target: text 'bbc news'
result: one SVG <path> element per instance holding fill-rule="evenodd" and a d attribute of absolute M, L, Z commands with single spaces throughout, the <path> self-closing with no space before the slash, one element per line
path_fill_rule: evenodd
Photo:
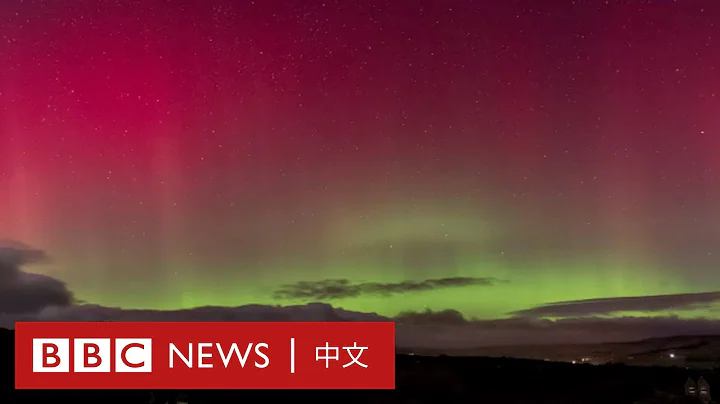
<path fill-rule="evenodd" d="M 120 338 L 116 339 L 79 338 L 72 340 L 73 354 L 70 353 L 71 339 L 52 339 L 34 338 L 33 343 L 33 373 L 50 372 L 111 372 L 111 366 L 114 372 L 152 372 L 152 340 Z M 218 365 L 224 368 L 236 366 L 244 369 L 246 365 L 261 369 L 267 368 L 270 363 L 268 342 L 248 343 L 243 349 L 235 342 L 226 347 L 219 343 L 204 343 L 188 343 L 184 349 L 173 343 L 168 344 L 168 368 L 173 369 L 179 365 L 188 368 L 213 368 Z M 315 361 L 324 361 L 326 369 L 330 367 L 330 363 L 340 361 L 341 350 L 347 353 L 349 361 L 343 364 L 342 369 L 355 365 L 365 368 L 369 367 L 360 358 L 368 346 L 358 346 L 357 341 L 348 347 L 331 346 L 327 341 L 324 346 L 315 348 Z M 290 338 L 290 374 L 295 372 L 294 360 L 295 338 Z"/>

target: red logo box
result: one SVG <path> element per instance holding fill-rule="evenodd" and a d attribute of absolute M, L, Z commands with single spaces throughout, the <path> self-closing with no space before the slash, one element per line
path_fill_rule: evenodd
<path fill-rule="evenodd" d="M 93 322 L 47 323 L 16 323 L 16 376 L 15 385 L 17 389 L 395 389 L 395 325 L 390 322 L 371 322 L 209 323 L 148 323 Z"/>

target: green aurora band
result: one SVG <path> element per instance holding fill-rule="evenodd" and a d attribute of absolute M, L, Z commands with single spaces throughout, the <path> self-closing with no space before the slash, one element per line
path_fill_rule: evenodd
<path fill-rule="evenodd" d="M 503 228 L 462 214 L 462 207 L 455 206 L 450 215 L 440 212 L 419 214 L 391 212 L 368 221 L 349 221 L 348 211 L 328 222 L 327 237 L 320 242 L 325 258 L 322 265 L 313 265 L 291 257 L 282 257 L 255 271 L 254 277 L 238 274 L 219 281 L 212 273 L 232 273 L 234 268 L 209 268 L 205 277 L 203 269 L 178 263 L 173 265 L 174 274 L 163 280 L 162 288 L 151 282 L 144 284 L 116 282 L 110 292 L 82 280 L 70 279 L 69 285 L 79 299 L 96 304 L 133 309 L 184 309 L 202 306 L 236 306 L 246 304 L 292 305 L 308 303 L 307 300 L 276 300 L 272 292 L 285 283 L 342 278 L 350 281 L 392 283 L 436 277 L 491 277 L 506 281 L 486 286 L 469 286 L 384 296 L 368 295 L 327 301 L 337 307 L 392 316 L 407 311 L 454 309 L 468 317 L 482 319 L 505 318 L 512 312 L 554 302 L 589 299 L 685 293 L 713 290 L 714 284 L 699 285 L 696 281 L 678 275 L 678 268 L 666 268 L 650 260 L 630 259 L 604 252 L 556 254 L 540 251 L 540 258 L 512 260 L 513 251 L 483 251 L 493 240 L 513 233 L 507 225 L 502 231 L 490 231 Z M 411 254 L 439 245 L 451 245 L 451 267 L 424 268 L 419 275 L 417 269 L 407 267 L 401 248 L 411 244 Z M 677 315 L 681 317 L 717 317 L 717 312 L 703 309 L 654 313 L 621 313 L 615 315 Z"/>

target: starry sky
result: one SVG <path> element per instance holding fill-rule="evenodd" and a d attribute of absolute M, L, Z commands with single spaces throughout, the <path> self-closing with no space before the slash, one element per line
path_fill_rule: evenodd
<path fill-rule="evenodd" d="M 470 1 L 205 0 L 201 1 L 5 0 L 0 5 L 0 237 L 19 241 L 45 251 L 52 260 L 32 271 L 63 281 L 80 301 L 127 309 L 181 309 L 201 306 L 288 305 L 319 301 L 356 311 L 392 316 L 408 311 L 451 310 L 479 319 L 498 319 L 555 302 L 705 293 L 720 290 L 720 52 L 720 5 L 715 1 Z M 650 311 L 654 297 L 624 310 L 650 316 L 668 314 L 674 303 Z M 690 299 L 692 308 L 681 316 L 718 317 L 717 310 Z"/>

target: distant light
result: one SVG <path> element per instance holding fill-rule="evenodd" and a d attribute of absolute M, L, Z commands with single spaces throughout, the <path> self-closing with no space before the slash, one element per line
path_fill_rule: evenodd
<path fill-rule="evenodd" d="M 675 354 L 674 353 L 670 353 L 670 358 L 675 358 Z"/>
<path fill-rule="evenodd" d="M 576 361 L 574 360 L 573 359 L 572 364 L 576 364 Z"/>

